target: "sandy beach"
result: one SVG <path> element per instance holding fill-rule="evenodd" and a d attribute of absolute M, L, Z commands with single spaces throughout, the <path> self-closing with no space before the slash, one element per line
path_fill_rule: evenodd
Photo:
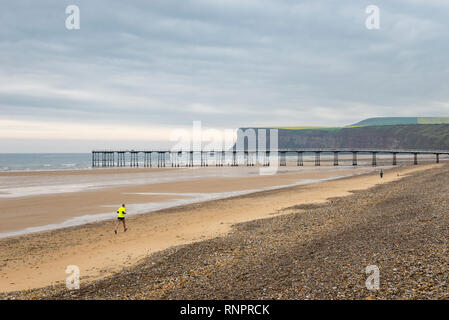
<path fill-rule="evenodd" d="M 112 232 L 114 219 L 87 224 L 79 226 L 1 239 L 3 247 L 0 258 L 0 287 L 2 292 L 7 292 L 56 285 L 64 282 L 66 277 L 65 268 L 69 265 L 76 265 L 80 267 L 82 286 L 96 279 L 108 277 L 126 268 L 130 268 L 152 254 L 165 249 L 226 235 L 231 231 L 234 224 L 281 215 L 290 214 L 295 211 L 289 208 L 299 205 L 314 203 L 324 203 L 330 198 L 346 196 L 354 190 L 363 190 L 379 184 L 395 181 L 415 172 L 442 166 L 442 164 L 397 167 L 386 171 L 382 181 L 378 175 L 378 167 L 375 171 L 365 168 L 339 168 L 338 176 L 357 174 L 356 176 L 259 192 L 223 199 L 200 202 L 161 210 L 148 214 L 129 216 L 128 222 L 130 229 L 127 233 L 120 232 L 117 236 Z M 22 202 L 15 198 L 0 200 L 4 206 L 9 204 L 11 212 L 21 204 L 27 210 L 34 208 L 43 217 L 52 215 L 48 208 L 53 208 L 58 213 L 57 207 L 62 206 L 70 212 L 72 207 L 81 204 L 92 207 L 96 205 L 95 199 L 119 205 L 117 196 L 126 192 L 134 202 L 161 201 L 167 200 L 164 196 L 144 193 L 221 192 L 235 190 L 238 185 L 241 191 L 273 186 L 286 185 L 298 180 L 299 175 L 303 180 L 336 177 L 335 172 L 323 170 L 319 171 L 303 172 L 286 170 L 284 174 L 267 177 L 261 176 L 233 178 L 229 177 L 218 179 L 218 177 L 172 183 L 160 183 L 156 185 L 135 185 L 131 187 L 118 187 L 82 192 L 34 196 Z"/>
<path fill-rule="evenodd" d="M 26 177 L 23 172 L 0 174 L 0 180 L 4 178 L 2 186 L 5 193 L 0 194 L 0 204 L 5 211 L 4 218 L 6 222 L 0 225 L 0 239 L 10 235 L 29 233 L 27 229 L 38 231 L 67 226 L 77 225 L 114 218 L 114 212 L 123 203 L 127 204 L 128 216 L 186 204 L 244 194 L 269 189 L 313 182 L 364 173 L 375 170 L 371 167 L 309 168 L 288 167 L 280 168 L 277 174 L 270 176 L 259 175 L 258 168 L 239 167 L 235 168 L 214 168 L 146 169 L 138 169 L 134 171 L 128 169 L 56 172 L 35 172 Z"/>
<path fill-rule="evenodd" d="M 292 213 L 233 225 L 232 231 L 225 236 L 173 248 L 154 254 L 133 267 L 127 268 L 111 277 L 88 284 L 79 290 L 69 291 L 62 286 L 20 293 L 18 297 L 53 299 L 255 299 L 365 299 L 369 300 L 378 299 L 449 299 L 449 260 L 447 252 L 449 239 L 448 188 L 449 169 L 447 165 L 426 170 L 414 171 L 401 179 L 380 184 L 368 189 L 356 191 L 347 196 L 334 198 L 327 202 L 311 204 L 302 204 L 287 208 Z M 379 287 L 369 289 L 366 284 L 373 272 L 367 272 L 367 267 L 379 269 Z"/>

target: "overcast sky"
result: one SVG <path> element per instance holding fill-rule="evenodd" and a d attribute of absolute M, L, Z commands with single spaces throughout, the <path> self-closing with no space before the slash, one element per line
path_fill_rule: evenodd
<path fill-rule="evenodd" d="M 379 116 L 449 116 L 449 0 L 383 0 L 375 1 L 345 0 L 296 1 L 290 0 L 182 0 L 121 1 L 1 0 L 0 15 L 0 148 L 7 152 L 89 152 L 92 148 L 158 146 L 168 140 L 173 129 L 192 127 L 192 121 L 199 120 L 204 127 L 221 129 L 245 126 L 298 126 L 303 125 L 336 126 L 351 124 L 368 117 Z M 76 4 L 80 10 L 80 30 L 66 30 L 66 6 Z M 380 30 L 368 30 L 365 26 L 367 5 L 377 5 L 380 9 Z"/>

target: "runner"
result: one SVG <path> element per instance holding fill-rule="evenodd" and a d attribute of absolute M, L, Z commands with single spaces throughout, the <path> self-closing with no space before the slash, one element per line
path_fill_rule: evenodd
<path fill-rule="evenodd" d="M 117 210 L 118 215 L 117 220 L 117 222 L 115 226 L 115 230 L 114 231 L 116 235 L 117 233 L 117 229 L 121 222 L 123 223 L 124 231 L 125 233 L 127 230 L 125 222 L 125 217 L 126 213 L 125 208 L 125 204 L 121 204 L 123 205 Z"/>

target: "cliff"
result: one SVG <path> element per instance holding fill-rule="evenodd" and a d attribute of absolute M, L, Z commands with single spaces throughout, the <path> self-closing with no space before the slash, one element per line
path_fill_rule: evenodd
<path fill-rule="evenodd" d="M 449 124 L 402 124 L 400 125 L 387 125 L 332 128 L 317 128 L 293 129 L 279 128 L 278 135 L 279 138 L 278 143 L 279 148 L 354 148 L 367 149 L 371 148 L 376 149 L 418 149 L 449 150 Z M 251 129 L 249 128 L 243 128 L 242 130 Z M 257 131 L 259 128 L 252 128 Z"/>

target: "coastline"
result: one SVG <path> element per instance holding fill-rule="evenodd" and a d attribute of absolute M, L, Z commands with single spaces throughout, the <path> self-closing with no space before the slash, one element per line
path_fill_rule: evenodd
<path fill-rule="evenodd" d="M 410 167 L 401 167 L 385 170 L 384 180 L 380 181 L 377 173 L 373 173 L 317 183 L 259 192 L 225 199 L 202 202 L 159 211 L 149 214 L 130 217 L 128 222 L 132 232 L 122 233 L 115 237 L 112 232 L 113 223 L 91 223 L 86 225 L 4 239 L 0 240 L 6 250 L 1 252 L 1 261 L 6 261 L 1 269 L 0 286 L 2 292 L 36 288 L 63 282 L 66 278 L 65 269 L 67 265 L 79 265 L 81 272 L 81 281 L 83 285 L 95 279 L 100 279 L 132 266 L 142 259 L 156 252 L 172 247 L 225 235 L 231 231 L 233 224 L 292 213 L 288 208 L 299 204 L 324 203 L 329 198 L 346 196 L 353 190 L 361 190 L 369 188 L 379 183 L 391 182 L 413 172 L 442 166 L 435 164 Z"/>

